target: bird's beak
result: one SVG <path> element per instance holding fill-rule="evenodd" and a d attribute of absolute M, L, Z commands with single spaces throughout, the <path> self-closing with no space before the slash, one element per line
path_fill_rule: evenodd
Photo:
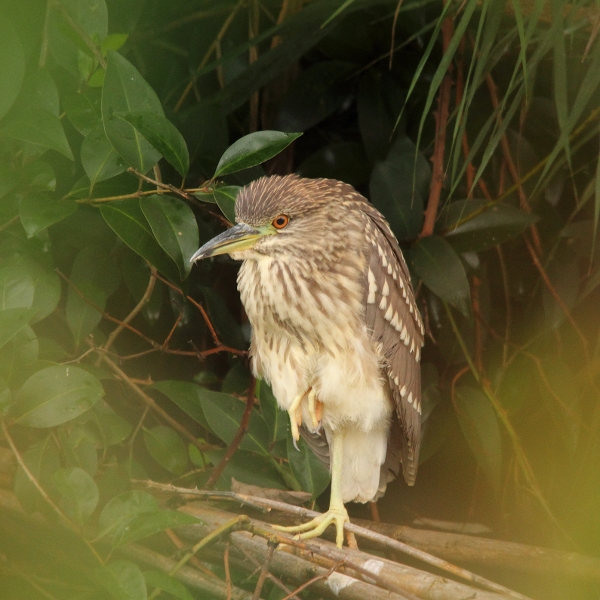
<path fill-rule="evenodd" d="M 194 262 L 201 259 L 213 256 L 245 250 L 250 249 L 255 245 L 258 240 L 268 235 L 274 235 L 278 231 L 270 225 L 262 226 L 255 228 L 243 223 L 234 226 L 212 239 L 197 250 L 191 258 L 189 262 Z"/>

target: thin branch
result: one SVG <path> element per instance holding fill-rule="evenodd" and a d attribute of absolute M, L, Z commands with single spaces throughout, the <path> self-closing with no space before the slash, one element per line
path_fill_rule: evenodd
<path fill-rule="evenodd" d="M 237 450 L 243 438 L 247 431 L 250 417 L 254 402 L 254 397 L 256 385 L 256 379 L 251 376 L 246 401 L 246 406 L 238 430 L 221 461 L 214 469 L 205 485 L 206 489 L 214 486 L 225 468 Z"/>
<path fill-rule="evenodd" d="M 140 300 L 132 310 L 114 330 L 110 334 L 105 344 L 97 349 L 100 354 L 95 365 L 100 366 L 104 357 L 116 339 L 125 328 L 130 321 L 140 312 L 149 301 L 155 286 L 157 274 L 157 270 L 156 267 L 150 265 L 151 272 L 149 281 L 146 289 Z"/>
<path fill-rule="evenodd" d="M 428 236 L 433 233 L 445 175 L 445 154 L 446 132 L 449 115 L 449 108 L 452 84 L 451 67 L 441 83 L 438 98 L 438 108 L 436 112 L 436 127 L 434 149 L 432 160 L 433 165 L 430 192 L 425 213 L 425 217 L 422 230 L 419 236 L 420 238 Z M 445 52 L 451 41 L 454 29 L 452 16 L 447 16 L 442 25 L 443 47 Z"/>
<path fill-rule="evenodd" d="M 260 595 L 265 581 L 269 572 L 269 566 L 274 552 L 278 545 L 279 544 L 269 541 L 267 555 L 263 564 L 261 570 L 253 595 L 252 600 L 260 600 Z M 297 589 L 296 592 L 291 594 L 291 596 L 295 595 L 298 591 Z"/>

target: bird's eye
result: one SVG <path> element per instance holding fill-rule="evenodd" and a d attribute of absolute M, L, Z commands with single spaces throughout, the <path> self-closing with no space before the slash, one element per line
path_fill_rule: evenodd
<path fill-rule="evenodd" d="M 285 228 L 288 224 L 289 222 L 289 218 L 286 214 L 282 214 L 278 216 L 272 221 L 272 225 L 277 229 L 281 229 Z"/>

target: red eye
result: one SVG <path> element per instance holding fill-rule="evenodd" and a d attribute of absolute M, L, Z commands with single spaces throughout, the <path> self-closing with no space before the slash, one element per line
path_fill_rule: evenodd
<path fill-rule="evenodd" d="M 272 221 L 272 225 L 277 229 L 282 229 L 284 228 L 288 225 L 289 221 L 289 217 L 286 215 L 282 214 L 278 216 Z"/>

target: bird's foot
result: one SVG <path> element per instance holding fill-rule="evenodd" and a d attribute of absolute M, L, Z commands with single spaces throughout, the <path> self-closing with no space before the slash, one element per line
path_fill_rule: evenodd
<path fill-rule="evenodd" d="M 344 538 L 344 524 L 349 521 L 347 510 L 343 506 L 340 508 L 330 508 L 327 512 L 320 515 L 308 522 L 301 525 L 288 527 L 278 526 L 272 526 L 279 531 L 290 533 L 296 533 L 295 539 L 309 539 L 322 535 L 329 525 L 335 524 L 336 528 L 336 545 L 342 549 Z"/>

